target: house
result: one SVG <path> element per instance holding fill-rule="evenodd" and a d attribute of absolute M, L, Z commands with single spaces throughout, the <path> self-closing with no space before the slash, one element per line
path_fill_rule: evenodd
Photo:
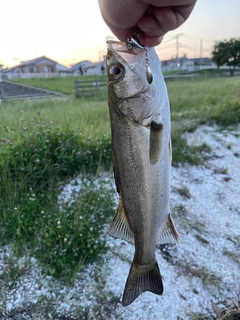
<path fill-rule="evenodd" d="M 85 60 L 83 61 L 82 61 L 72 65 L 70 69 L 70 72 L 74 75 L 84 75 L 83 68 L 88 66 L 92 65 L 92 62 L 88 61 L 89 60 Z"/>
<path fill-rule="evenodd" d="M 68 68 L 64 66 L 59 64 L 55 61 L 48 58 L 44 56 L 30 60 L 21 62 L 22 63 L 18 65 L 4 70 L 1 72 L 9 78 L 24 78 L 45 77 L 52 77 L 58 75 L 58 72 L 67 72 Z"/>
<path fill-rule="evenodd" d="M 204 58 L 200 57 L 202 58 L 197 58 L 193 59 L 194 61 L 195 66 L 195 70 L 199 70 L 208 69 L 217 68 L 217 66 L 211 59 L 207 57 Z"/>
<path fill-rule="evenodd" d="M 18 65 L 10 68 L 4 69 L 1 74 L 6 78 L 10 79 L 15 78 L 37 78 L 62 76 L 91 75 L 99 75 L 106 74 L 106 64 L 105 60 L 101 61 L 102 62 L 93 63 L 87 60 L 79 62 L 73 65 L 69 68 L 55 61 L 44 56 L 30 60 L 22 62 Z"/>
<path fill-rule="evenodd" d="M 56 71 L 58 75 L 64 76 L 71 75 L 71 73 L 70 68 L 67 67 L 58 63 L 56 65 Z"/>
<path fill-rule="evenodd" d="M 162 61 L 162 68 L 163 72 L 172 71 L 186 71 L 190 72 L 205 69 L 216 68 L 216 65 L 212 61 L 210 58 L 198 58 L 188 59 L 185 54 L 183 57 L 175 58 L 173 58 L 169 60 Z"/>
<path fill-rule="evenodd" d="M 81 69 L 83 69 L 83 74 L 86 75 L 105 75 L 106 73 L 106 63 L 105 58 L 104 60 L 96 63 L 91 63 L 93 64 L 85 66 Z"/>
<path fill-rule="evenodd" d="M 101 75 L 106 74 L 106 66 L 105 57 L 104 60 L 99 62 L 93 63 L 87 60 L 82 61 L 75 64 L 70 68 L 71 73 L 74 75 Z"/>

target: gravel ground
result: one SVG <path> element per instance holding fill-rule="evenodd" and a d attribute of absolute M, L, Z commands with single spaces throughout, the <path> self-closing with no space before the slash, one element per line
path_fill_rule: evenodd
<path fill-rule="evenodd" d="M 13 258 L 9 247 L 0 248 L 0 319 L 7 320 L 11 319 L 18 320 L 32 319 L 36 320 L 55 319 L 63 320 L 92 319 L 120 319 L 125 320 L 157 319 L 161 320 L 214 319 L 214 314 L 211 303 L 211 299 L 222 310 L 234 300 L 240 301 L 240 145 L 240 135 L 238 130 L 232 131 L 221 131 L 216 127 L 201 126 L 193 133 L 187 133 L 186 137 L 191 144 L 200 144 L 205 142 L 211 147 L 211 151 L 205 154 L 205 162 L 203 166 L 188 166 L 172 167 L 172 183 L 171 201 L 173 216 L 180 235 L 178 246 L 162 246 L 157 249 L 157 257 L 163 278 L 165 291 L 161 297 L 147 292 L 143 294 L 130 306 L 123 308 L 120 303 L 131 261 L 134 254 L 134 247 L 123 241 L 112 239 L 107 235 L 109 250 L 102 263 L 86 266 L 78 276 L 72 288 L 65 286 L 50 277 L 43 277 L 41 273 L 41 267 L 35 259 L 31 257 L 26 274 L 10 284 L 1 278 L 1 274 L 8 269 L 10 262 Z M 69 184 L 65 189 L 65 193 L 71 194 L 72 190 Z M 25 257 L 16 263 L 24 265 Z"/>

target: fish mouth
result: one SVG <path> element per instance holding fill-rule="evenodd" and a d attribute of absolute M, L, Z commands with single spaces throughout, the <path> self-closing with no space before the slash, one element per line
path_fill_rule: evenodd
<path fill-rule="evenodd" d="M 126 43 L 114 40 L 109 40 L 106 42 L 108 47 L 107 49 L 110 51 L 115 52 L 121 52 L 136 55 L 138 54 L 138 49 L 134 48 L 133 47 L 131 51 L 128 50 Z"/>

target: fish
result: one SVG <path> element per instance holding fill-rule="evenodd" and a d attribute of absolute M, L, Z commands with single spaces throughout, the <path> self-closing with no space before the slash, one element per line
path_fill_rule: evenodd
<path fill-rule="evenodd" d="M 109 231 L 110 236 L 127 241 L 135 245 L 135 252 L 123 293 L 122 306 L 128 306 L 140 295 L 147 290 L 160 296 L 163 292 L 163 283 L 158 263 L 156 257 L 156 245 L 167 243 L 176 243 L 178 239 L 178 234 L 170 212 L 170 175 L 172 158 L 170 109 L 168 95 L 161 68 L 160 61 L 154 48 L 135 48 L 129 49 L 124 42 L 109 40 L 107 44 L 107 51 L 106 60 L 108 83 L 108 103 L 111 127 L 112 153 L 113 170 L 117 192 L 119 196 L 119 203 Z"/>

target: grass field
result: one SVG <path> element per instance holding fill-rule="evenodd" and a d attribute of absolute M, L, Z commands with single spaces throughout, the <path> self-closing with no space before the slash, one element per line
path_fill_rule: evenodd
<path fill-rule="evenodd" d="M 69 95 L 75 95 L 74 82 L 75 80 L 82 81 L 82 82 L 89 81 L 88 86 L 96 80 L 101 80 L 102 84 L 106 82 L 107 84 L 107 78 L 105 74 L 100 76 L 72 76 L 64 77 L 42 78 L 20 79 L 12 79 L 11 81 L 17 82 L 19 83 L 28 85 L 59 92 Z M 204 70 L 200 70 L 191 74 L 189 74 L 190 76 L 184 79 L 184 81 L 184 82 L 191 81 L 205 80 L 209 78 L 217 78 L 221 76 L 229 76 L 229 72 L 227 70 L 209 69 Z M 107 99 L 107 91 L 105 85 L 101 89 L 101 96 L 97 91 L 97 101 Z M 175 75 L 183 73 L 185 71 L 169 71 L 164 73 L 165 76 Z M 183 80 L 176 78 L 175 81 L 183 82 Z M 174 80 L 167 80 L 170 81 L 174 81 Z M 90 95 L 85 95 L 88 97 Z"/>
<path fill-rule="evenodd" d="M 63 77 L 43 78 L 21 79 L 14 79 L 13 81 L 23 84 L 39 87 L 41 88 L 59 92 L 70 95 L 74 95 L 75 92 L 74 87 L 74 82 L 75 80 L 82 81 L 90 81 L 95 82 L 93 81 L 97 79 L 102 81 L 106 81 L 106 76 L 73 76 L 69 77 Z"/>
<path fill-rule="evenodd" d="M 104 241 L 99 240 L 104 225 L 113 212 L 113 204 L 110 190 L 101 183 L 97 189 L 92 180 L 97 180 L 98 172 L 111 169 L 111 156 L 110 129 L 107 100 L 76 99 L 71 96 L 67 100 L 5 101 L 0 107 L 1 116 L 0 133 L 0 217 L 1 221 L 0 232 L 0 241 L 1 245 L 13 243 L 16 255 L 20 255 L 26 250 L 43 262 L 46 272 L 62 279 L 73 279 L 75 274 L 85 262 L 93 261 L 106 249 Z M 202 163 L 202 153 L 208 150 L 208 146 L 190 147 L 182 136 L 184 132 L 193 130 L 202 123 L 216 124 L 226 127 L 240 124 L 240 77 L 221 78 L 190 82 L 186 81 L 167 82 L 171 105 L 172 117 L 173 164 L 188 163 L 195 165 Z M 58 202 L 59 187 L 61 183 L 73 178 L 80 173 L 86 179 L 82 195 L 74 205 L 68 206 Z M 20 81 L 37 86 L 41 81 L 41 87 L 52 90 L 72 94 L 73 85 L 70 78 L 60 78 L 56 79 L 37 79 Z M 78 237 L 81 232 L 82 238 Z"/>

